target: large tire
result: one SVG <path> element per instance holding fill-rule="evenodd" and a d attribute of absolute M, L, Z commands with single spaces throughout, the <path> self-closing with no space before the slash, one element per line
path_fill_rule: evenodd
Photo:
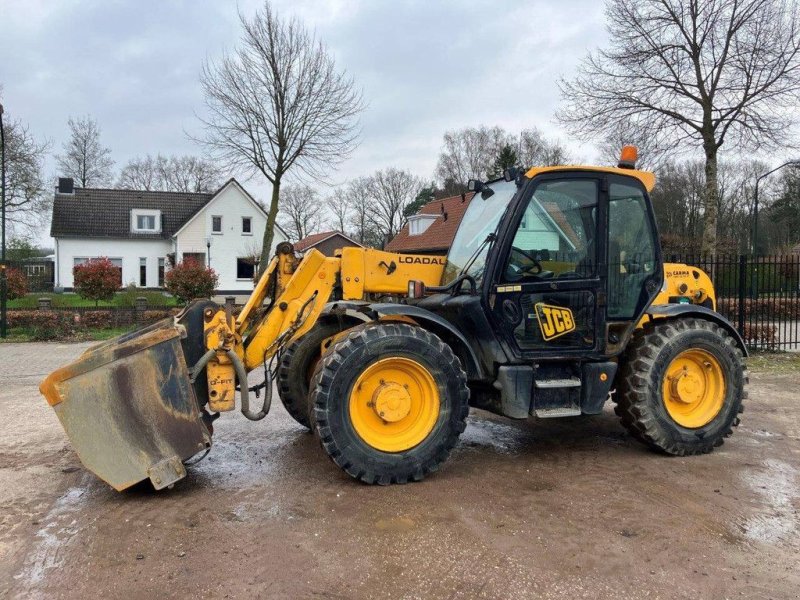
<path fill-rule="evenodd" d="M 715 323 L 701 319 L 685 318 L 651 323 L 635 333 L 627 349 L 621 365 L 617 387 L 615 412 L 633 437 L 654 449 L 668 454 L 681 456 L 707 453 L 720 446 L 738 424 L 748 378 L 743 354 L 731 335 Z M 688 375 L 691 386 L 684 397 L 677 391 L 681 378 Z M 694 368 L 690 359 L 681 368 L 683 357 L 690 357 L 698 364 Z M 713 380 L 722 380 L 721 389 Z"/>
<path fill-rule="evenodd" d="M 281 355 L 277 375 L 277 385 L 279 396 L 288 413 L 302 426 L 311 429 L 310 418 L 309 389 L 309 383 L 321 354 L 321 345 L 324 340 L 340 332 L 341 328 L 338 322 L 318 322 L 313 328 L 300 338 L 291 343 Z"/>
<path fill-rule="evenodd" d="M 419 327 L 403 324 L 373 324 L 357 327 L 328 351 L 318 365 L 311 386 L 312 419 L 323 448 L 333 462 L 354 478 L 367 483 L 385 485 L 420 480 L 437 469 L 446 460 L 466 425 L 469 395 L 466 375 L 458 358 L 439 337 Z M 371 409 L 361 406 L 365 394 L 369 394 L 376 377 L 382 377 L 366 405 L 377 413 L 376 407 L 383 401 L 380 390 L 400 385 L 408 392 L 407 401 L 412 408 L 396 421 L 388 422 L 382 417 L 363 415 Z M 406 365 L 421 380 L 429 383 L 428 387 L 417 387 L 416 380 L 404 383 Z M 394 436 L 396 431 L 412 433 L 398 442 Z M 367 443 L 368 434 L 379 437 L 380 443 Z M 399 375 L 392 377 L 391 365 L 400 365 Z M 399 448 L 389 451 L 384 445 L 397 443 Z M 381 425 L 386 425 L 385 440 L 381 439 Z M 366 425 L 365 418 L 374 421 Z M 415 393 L 426 389 L 429 393 Z"/>

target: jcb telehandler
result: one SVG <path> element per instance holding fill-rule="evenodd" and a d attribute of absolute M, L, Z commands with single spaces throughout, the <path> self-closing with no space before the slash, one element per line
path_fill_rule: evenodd
<path fill-rule="evenodd" d="M 745 345 L 733 326 L 715 311 L 715 297 L 709 276 L 692 266 L 663 263 L 649 192 L 655 175 L 635 169 L 635 148 L 625 147 L 619 167 L 563 166 L 506 172 L 500 181 L 470 182 L 471 198 L 447 257 L 396 254 L 371 249 L 345 248 L 330 258 L 312 249 L 299 259 L 290 244 L 283 243 L 238 317 L 211 301 L 195 301 L 175 317 L 87 350 L 77 361 L 51 374 L 40 386 L 85 466 L 120 491 L 148 478 L 158 490 L 186 476 L 185 460 L 212 447 L 213 418 L 235 408 L 237 390 L 242 413 L 251 420 L 263 419 L 270 407 L 273 380 L 289 414 L 318 437 L 325 452 L 344 471 L 363 482 L 385 484 L 419 481 L 442 465 L 464 430 L 469 405 L 515 419 L 565 417 L 599 413 L 610 396 L 624 425 L 634 438 L 669 455 L 708 453 L 737 426 L 746 384 Z M 247 373 L 263 366 L 265 382 L 248 388 Z M 249 403 L 263 391 L 263 405 L 256 411 Z"/>

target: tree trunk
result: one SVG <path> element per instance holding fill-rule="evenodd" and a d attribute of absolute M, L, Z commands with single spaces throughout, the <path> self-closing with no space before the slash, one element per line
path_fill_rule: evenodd
<path fill-rule="evenodd" d="M 719 198 L 719 192 L 717 172 L 717 150 L 714 144 L 705 143 L 705 167 L 704 214 L 701 254 L 708 257 L 712 257 L 716 254 L 717 242 L 717 229 Z"/>
<path fill-rule="evenodd" d="M 281 182 L 280 177 L 276 177 L 273 185 L 271 201 L 268 213 L 268 217 L 263 239 L 263 244 L 258 269 L 258 276 L 260 276 L 268 266 L 271 259 L 270 251 L 274 236 L 274 230 L 278 209 Z"/>

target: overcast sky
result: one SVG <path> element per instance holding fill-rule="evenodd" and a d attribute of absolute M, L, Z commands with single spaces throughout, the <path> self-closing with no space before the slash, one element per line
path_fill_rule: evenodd
<path fill-rule="evenodd" d="M 605 37 L 602 3 L 594 0 L 528 1 L 277 0 L 273 3 L 280 15 L 297 14 L 330 47 L 340 68 L 347 70 L 362 88 L 368 105 L 361 119 L 362 139 L 360 147 L 332 178 L 334 183 L 389 167 L 407 168 L 423 178 L 432 178 L 444 131 L 468 126 L 499 124 L 512 131 L 534 126 L 566 144 L 581 159 L 593 159 L 596 151 L 571 139 L 552 120 L 559 102 L 558 77 L 571 74 L 587 50 L 603 44 Z M 185 133 L 199 129 L 195 113 L 203 108 L 198 77 L 203 59 L 216 57 L 237 43 L 239 28 L 237 9 L 249 17 L 261 4 L 261 0 L 185 0 L 135 1 L 0 0 L 0 80 L 7 117 L 28 122 L 35 136 L 51 140 L 54 153 L 61 150 L 68 116 L 89 114 L 96 118 L 119 169 L 132 157 L 148 153 L 199 153 Z M 254 179 L 245 186 L 264 199 L 269 188 Z M 54 161 L 50 160 L 47 174 L 56 176 Z"/>

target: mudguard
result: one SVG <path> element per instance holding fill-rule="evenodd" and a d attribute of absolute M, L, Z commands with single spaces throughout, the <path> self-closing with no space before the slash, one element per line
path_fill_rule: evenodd
<path fill-rule="evenodd" d="M 667 304 L 651 305 L 647 310 L 645 314 L 653 318 L 695 317 L 704 319 L 715 323 L 727 331 L 733 338 L 746 358 L 748 353 L 744 340 L 730 321 L 720 314 L 706 307 L 700 305 L 690 304 L 675 303 L 673 304 Z"/>
<path fill-rule="evenodd" d="M 355 319 L 365 322 L 394 317 L 406 317 L 411 319 L 438 336 L 448 343 L 462 362 L 464 368 L 470 380 L 475 380 L 484 378 L 481 366 L 475 353 L 465 336 L 447 320 L 432 312 L 419 307 L 396 303 L 374 303 L 370 304 L 354 301 L 340 301 L 329 304 L 324 310 L 321 318 L 337 316 Z"/>

